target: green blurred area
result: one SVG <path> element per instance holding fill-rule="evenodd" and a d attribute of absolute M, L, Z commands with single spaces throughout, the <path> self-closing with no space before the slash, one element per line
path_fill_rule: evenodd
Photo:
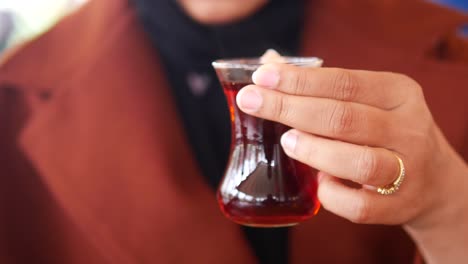
<path fill-rule="evenodd" d="M 87 0 L 0 0 L 0 53 L 8 48 L 31 38 L 41 33 L 49 28 L 63 16 L 86 1 Z"/>

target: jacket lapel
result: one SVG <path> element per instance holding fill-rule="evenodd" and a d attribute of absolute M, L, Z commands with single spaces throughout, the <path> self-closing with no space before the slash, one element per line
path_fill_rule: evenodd
<path fill-rule="evenodd" d="M 201 263 L 252 263 L 253 259 L 238 227 L 223 218 L 217 206 L 215 195 L 203 181 L 191 155 L 170 95 L 166 81 L 162 76 L 157 57 L 125 1 L 95 0 L 40 39 L 29 44 L 6 64 L 3 80 L 17 81 L 34 93 L 34 88 L 49 89 L 50 95 L 35 108 L 21 135 L 23 148 L 56 199 L 94 247 L 112 263 L 189 263 L 195 259 Z M 62 43 L 62 47 L 54 47 L 48 43 Z M 87 32 L 66 32 L 70 28 Z M 59 42 L 53 40 L 60 36 Z"/>

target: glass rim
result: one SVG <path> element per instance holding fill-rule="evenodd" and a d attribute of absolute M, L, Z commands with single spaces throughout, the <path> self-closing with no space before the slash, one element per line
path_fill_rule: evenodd
<path fill-rule="evenodd" d="M 217 69 L 226 69 L 226 68 L 230 69 L 234 68 L 245 69 L 255 69 L 263 65 L 269 63 L 262 63 L 259 58 L 234 58 L 232 59 L 222 59 L 212 62 L 212 66 Z M 272 63 L 288 64 L 296 66 L 308 67 L 318 67 L 322 66 L 323 62 L 322 58 L 314 57 L 292 57 L 286 56 L 282 57 L 286 62 L 274 62 Z"/>

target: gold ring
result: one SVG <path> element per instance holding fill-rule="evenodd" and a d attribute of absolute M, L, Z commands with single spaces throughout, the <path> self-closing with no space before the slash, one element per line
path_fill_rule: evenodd
<path fill-rule="evenodd" d="M 377 192 L 383 195 L 389 195 L 394 193 L 397 192 L 403 181 L 405 177 L 405 168 L 402 160 L 398 155 L 394 154 L 399 164 L 399 174 L 397 178 L 390 184 L 382 187 L 377 188 Z"/>

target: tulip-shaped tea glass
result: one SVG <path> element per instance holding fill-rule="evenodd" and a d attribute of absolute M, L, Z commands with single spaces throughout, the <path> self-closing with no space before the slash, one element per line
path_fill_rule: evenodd
<path fill-rule="evenodd" d="M 220 207 L 225 216 L 235 222 L 243 225 L 261 227 L 278 227 L 294 225 L 312 217 L 317 213 L 320 206 L 317 196 L 317 170 L 288 157 L 283 150 L 280 144 L 280 138 L 290 128 L 282 124 L 255 117 L 242 112 L 236 105 L 236 96 L 241 88 L 252 83 L 252 73 L 262 65 L 260 59 L 234 59 L 232 60 L 220 60 L 213 63 L 228 102 L 231 117 L 232 135 L 230 158 L 224 177 L 219 187 L 217 196 Z M 300 67 L 320 67 L 323 60 L 316 58 L 306 58 L 284 57 L 282 62 Z"/>

